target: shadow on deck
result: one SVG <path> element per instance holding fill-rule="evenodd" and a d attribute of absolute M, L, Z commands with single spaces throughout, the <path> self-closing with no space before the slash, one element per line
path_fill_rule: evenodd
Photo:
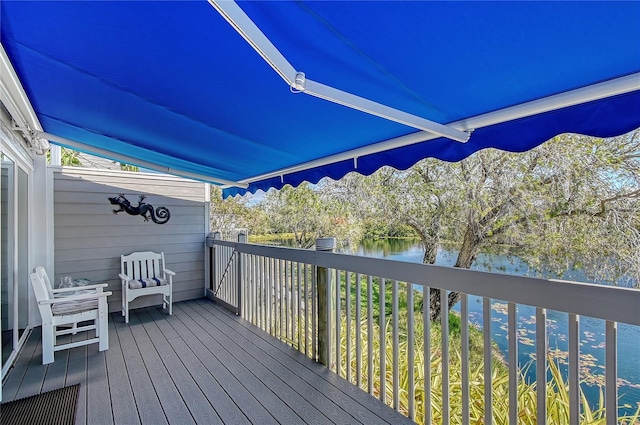
<path fill-rule="evenodd" d="M 405 417 L 280 341 L 205 299 L 174 303 L 174 315 L 170 317 L 157 308 L 132 310 L 128 326 L 119 313 L 111 315 L 109 323 L 110 350 L 98 352 L 97 344 L 56 352 L 55 362 L 47 366 L 41 365 L 40 328 L 34 329 L 3 385 L 3 401 L 9 401 L 52 390 L 77 383 L 81 384 L 76 424 L 293 424 L 413 423 Z"/>

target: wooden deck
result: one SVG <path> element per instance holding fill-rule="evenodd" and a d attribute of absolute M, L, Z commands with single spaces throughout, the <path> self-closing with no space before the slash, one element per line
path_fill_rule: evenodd
<path fill-rule="evenodd" d="M 78 383 L 82 384 L 75 424 L 299 424 L 303 423 L 324 424 L 396 424 L 413 422 L 356 387 L 245 321 L 205 299 L 174 303 L 174 314 L 170 317 L 157 308 L 131 310 L 130 325 L 125 324 L 120 314 L 111 314 L 109 326 L 110 350 L 97 352 L 97 344 L 56 352 L 55 362 L 47 366 L 41 365 L 40 327 L 33 331 L 3 385 L 3 401 L 9 401 Z"/>

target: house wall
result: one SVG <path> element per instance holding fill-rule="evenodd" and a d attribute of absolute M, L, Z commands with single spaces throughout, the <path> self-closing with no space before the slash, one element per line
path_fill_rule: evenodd
<path fill-rule="evenodd" d="M 68 167 L 54 168 L 54 280 L 56 287 L 65 275 L 88 278 L 95 282 L 106 282 L 113 293 L 108 299 L 110 311 L 118 311 L 121 307 L 121 283 L 117 276 L 120 271 L 120 256 L 136 251 L 147 251 L 164 252 L 168 268 L 176 272 L 173 289 L 174 301 L 203 297 L 205 281 L 204 239 L 208 230 L 207 214 L 208 186 L 202 183 L 164 175 Z M 130 215 L 124 212 L 113 214 L 114 207 L 107 198 L 123 193 L 133 205 L 137 205 L 139 193 L 147 195 L 145 201 L 155 208 L 163 206 L 170 210 L 171 218 L 166 224 L 157 224 L 151 221 L 145 222 L 140 215 Z M 135 307 L 159 304 L 159 295 L 137 298 L 130 306 Z"/>

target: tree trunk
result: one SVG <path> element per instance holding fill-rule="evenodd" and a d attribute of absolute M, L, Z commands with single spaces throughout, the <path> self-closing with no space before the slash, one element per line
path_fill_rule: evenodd
<path fill-rule="evenodd" d="M 425 251 L 423 258 L 423 264 L 435 264 L 439 240 L 439 224 L 440 220 L 438 215 L 434 215 L 429 228 L 422 228 L 411 220 L 405 222 L 418 233 Z"/>
<path fill-rule="evenodd" d="M 437 253 L 437 249 L 438 245 L 436 240 L 432 239 L 428 241 L 423 240 L 422 242 L 425 249 L 425 253 L 423 257 L 423 264 L 435 264 L 436 260 Z"/>
<path fill-rule="evenodd" d="M 454 267 L 469 269 L 476 257 L 480 244 L 480 240 L 477 236 L 473 226 L 469 224 L 466 229 L 461 248 Z M 430 314 L 430 319 L 433 321 L 439 320 L 441 311 L 440 296 L 440 290 L 432 288 L 430 291 L 430 305 L 431 309 Z M 460 294 L 456 292 L 452 292 L 448 294 L 448 306 L 450 310 L 460 299 Z"/>

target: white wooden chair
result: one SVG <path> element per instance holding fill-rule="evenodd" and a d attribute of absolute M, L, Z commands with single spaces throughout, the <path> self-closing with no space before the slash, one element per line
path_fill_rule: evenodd
<path fill-rule="evenodd" d="M 108 313 L 107 298 L 112 292 L 91 292 L 66 296 L 62 298 L 53 298 L 51 288 L 38 273 L 39 272 L 30 273 L 30 278 L 42 320 L 42 364 L 48 364 L 54 362 L 54 352 L 62 350 L 99 342 L 99 351 L 108 350 Z M 95 338 L 57 345 L 57 336 L 95 329 Z M 79 322 L 92 321 L 89 325 L 78 326 Z M 72 328 L 58 330 L 57 326 L 68 326 Z"/>
<path fill-rule="evenodd" d="M 44 282 L 50 299 L 67 297 L 68 296 L 75 295 L 80 289 L 84 293 L 96 293 L 103 292 L 103 288 L 107 288 L 108 284 L 104 283 L 90 285 L 86 285 L 81 287 L 60 288 L 56 289 L 53 286 L 44 267 L 42 266 L 36 266 L 35 271 Z M 74 323 L 71 327 L 76 331 L 72 333 L 77 334 L 77 323 Z"/>
<path fill-rule="evenodd" d="M 135 252 L 131 254 L 121 256 L 121 273 L 119 274 L 122 284 L 122 314 L 125 318 L 125 322 L 129 323 L 129 303 L 140 296 L 158 294 L 162 295 L 162 300 L 163 308 L 169 308 L 169 315 L 172 315 L 172 278 L 176 274 L 165 267 L 164 253 L 147 252 Z"/>

